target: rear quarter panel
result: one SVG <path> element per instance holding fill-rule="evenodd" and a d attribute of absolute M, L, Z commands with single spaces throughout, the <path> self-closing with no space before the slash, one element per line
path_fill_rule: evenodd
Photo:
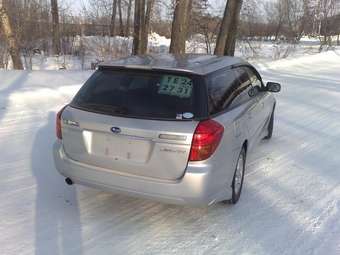
<path fill-rule="evenodd" d="M 217 150 L 213 156 L 209 161 L 212 165 L 216 172 L 215 175 L 215 181 L 216 185 L 223 185 L 227 188 L 231 186 L 232 181 L 237 162 L 238 157 L 244 143 L 247 142 L 248 147 L 247 148 L 248 153 L 252 153 L 251 152 L 262 138 L 263 132 L 257 137 L 251 136 L 249 131 L 252 127 L 249 126 L 253 123 L 249 119 L 249 113 L 255 101 L 251 100 L 246 103 L 224 113 L 214 118 L 214 120 L 220 122 L 224 127 L 224 134 Z M 262 114 L 266 116 L 263 125 L 266 129 L 266 122 L 269 118 L 276 101 L 274 97 L 271 93 L 266 93 L 262 100 L 263 100 L 264 106 Z M 256 118 L 260 118 L 260 116 L 252 116 Z"/>
<path fill-rule="evenodd" d="M 214 166 L 213 168 L 219 173 L 215 175 L 217 178 L 216 183 L 220 185 L 225 185 L 225 187 L 231 187 L 232 180 L 238 157 L 244 142 L 248 140 L 249 136 L 247 120 L 247 114 L 250 104 L 245 104 L 224 113 L 214 118 L 214 120 L 220 122 L 224 127 L 224 134 L 222 139 L 217 150 L 213 156 L 210 160 Z"/>

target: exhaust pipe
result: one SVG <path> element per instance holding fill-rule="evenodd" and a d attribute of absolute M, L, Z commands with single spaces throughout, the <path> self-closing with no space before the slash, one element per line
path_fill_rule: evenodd
<path fill-rule="evenodd" d="M 65 181 L 67 185 L 73 185 L 73 181 L 69 178 L 66 178 Z"/>

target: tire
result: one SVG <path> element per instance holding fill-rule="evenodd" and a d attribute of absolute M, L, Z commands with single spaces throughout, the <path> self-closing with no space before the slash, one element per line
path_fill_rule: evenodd
<path fill-rule="evenodd" d="M 274 125 L 274 118 L 275 106 L 274 106 L 269 122 L 267 130 L 268 132 L 267 136 L 264 137 L 264 140 L 270 140 L 272 138 Z"/>
<path fill-rule="evenodd" d="M 233 178 L 232 185 L 232 197 L 230 201 L 228 201 L 232 204 L 236 204 L 239 201 L 241 194 L 243 186 L 245 170 L 246 162 L 246 149 L 244 145 L 243 147 L 238 158 L 237 164 L 236 167 Z"/>

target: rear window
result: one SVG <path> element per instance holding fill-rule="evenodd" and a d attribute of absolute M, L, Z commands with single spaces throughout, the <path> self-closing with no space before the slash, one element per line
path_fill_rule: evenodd
<path fill-rule="evenodd" d="M 150 72 L 114 71 L 112 70 L 97 70 L 84 85 L 73 100 L 71 106 L 95 112 L 120 116 L 142 118 L 180 120 L 186 120 L 195 118 L 194 95 L 194 83 L 192 77 L 175 74 L 158 74 Z"/>

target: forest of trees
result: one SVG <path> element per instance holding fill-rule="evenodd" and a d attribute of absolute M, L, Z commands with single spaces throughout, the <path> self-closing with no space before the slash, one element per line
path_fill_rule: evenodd
<path fill-rule="evenodd" d="M 148 53 L 148 35 L 153 32 L 171 39 L 169 52 L 175 54 L 186 54 L 186 43 L 189 38 L 198 34 L 204 39 L 207 53 L 219 55 L 234 55 L 236 40 L 271 40 L 276 41 L 283 40 L 293 43 L 298 43 L 302 36 L 307 35 L 320 38 L 321 45 L 329 45 L 333 43 L 332 37 L 337 36 L 337 43 L 340 44 L 339 38 L 340 30 L 339 0 L 274 0 L 270 1 L 248 0 L 235 0 L 221 1 L 223 6 L 219 12 L 208 0 L 87 0 L 77 14 L 68 4 L 68 0 L 0 0 L 0 68 L 4 68 L 10 59 L 15 69 L 23 69 L 27 64 L 22 62 L 30 59 L 35 54 L 43 52 L 47 55 L 81 55 L 81 50 L 74 51 L 71 46 L 76 38 L 88 36 L 94 36 L 106 38 L 117 36 L 128 38 L 132 38 L 132 48 L 118 55 L 139 55 Z M 110 44 L 108 52 L 115 46 Z"/>

